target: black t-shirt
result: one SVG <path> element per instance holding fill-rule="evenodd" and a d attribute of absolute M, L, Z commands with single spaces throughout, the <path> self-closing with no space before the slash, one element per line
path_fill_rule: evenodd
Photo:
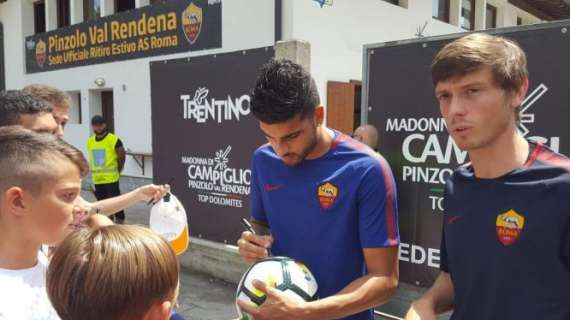
<path fill-rule="evenodd" d="M 117 137 L 117 141 L 115 145 L 115 149 L 120 148 L 118 147 L 123 147 L 123 145 L 122 141 L 118 138 Z M 96 136 L 95 135 L 95 139 L 96 141 L 100 141 L 104 139 L 105 139 L 108 134 L 108 131 L 106 134 L 101 137 L 100 138 Z"/>
<path fill-rule="evenodd" d="M 533 319 L 566 320 L 570 318 L 570 160 L 541 145 L 531 143 L 531 153 L 524 167 L 495 179 L 480 179 L 475 176 L 471 167 L 463 167 L 455 171 L 446 184 L 444 221 L 441 251 L 441 270 L 449 273 L 453 282 L 455 295 L 455 308 L 452 318 L 464 320 L 474 319 Z"/>

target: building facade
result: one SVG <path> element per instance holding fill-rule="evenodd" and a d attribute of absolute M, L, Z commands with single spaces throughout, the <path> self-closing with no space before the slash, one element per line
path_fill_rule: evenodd
<path fill-rule="evenodd" d="M 66 130 L 65 139 L 85 152 L 85 143 L 91 131 L 89 119 L 96 114 L 107 113 L 107 117 L 113 119 L 112 126 L 131 154 L 127 159 L 124 174 L 131 177 L 152 178 L 151 104 L 149 62 L 174 58 L 185 58 L 271 46 L 278 40 L 301 39 L 311 43 L 311 72 L 316 79 L 323 103 L 327 102 L 327 82 L 332 81 L 345 82 L 362 79 L 362 53 L 364 44 L 402 40 L 424 36 L 431 36 L 490 28 L 542 22 L 545 17 L 539 18 L 536 10 L 531 10 L 508 0 L 284 0 L 208 0 L 208 4 L 221 3 L 221 46 L 217 48 L 142 57 L 34 73 L 28 73 L 26 67 L 26 37 L 59 30 L 111 17 L 119 19 L 135 10 L 144 10 L 150 6 L 164 6 L 173 1 L 160 0 L 3 0 L 0 4 L 0 82 L 7 89 L 17 89 L 32 83 L 45 83 L 67 91 L 73 99 L 70 122 Z M 191 0 L 173 0 L 192 4 Z"/>

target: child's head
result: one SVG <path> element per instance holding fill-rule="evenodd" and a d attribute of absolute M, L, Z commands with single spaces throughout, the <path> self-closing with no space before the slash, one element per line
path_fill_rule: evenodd
<path fill-rule="evenodd" d="M 140 226 L 113 225 L 94 229 L 83 229 L 72 233 L 58 246 L 50 262 L 47 275 L 47 289 L 50 300 L 62 320 L 80 319 L 89 320 L 107 319 L 111 320 L 168 319 L 172 305 L 177 296 L 179 277 L 179 265 L 175 254 L 167 241 L 147 228 Z"/>
<path fill-rule="evenodd" d="M 52 114 L 52 109 L 49 104 L 42 100 L 18 90 L 12 91 L 0 92 L 0 126 L 19 125 L 36 132 L 43 132 L 57 134 L 58 126 Z"/>
<path fill-rule="evenodd" d="M 52 107 L 52 114 L 58 126 L 57 135 L 61 137 L 63 136 L 65 126 L 69 120 L 69 110 L 72 103 L 70 96 L 65 92 L 49 85 L 37 84 L 32 84 L 23 88 L 22 92 L 29 94 L 46 102 Z"/>
<path fill-rule="evenodd" d="M 79 150 L 63 141 L 52 134 L 40 134 L 23 128 L 19 126 L 0 127 L 0 231 L 5 234 L 9 231 L 21 238 L 22 242 L 36 245 L 43 244 L 51 245 L 61 241 L 66 234 L 73 219 L 72 215 L 74 204 L 80 192 L 81 178 L 87 173 L 88 167 L 87 162 Z"/>

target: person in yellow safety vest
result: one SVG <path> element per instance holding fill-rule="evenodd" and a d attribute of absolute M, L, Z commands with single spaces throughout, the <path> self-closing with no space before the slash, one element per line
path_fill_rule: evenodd
<path fill-rule="evenodd" d="M 121 141 L 117 136 L 107 130 L 107 126 L 103 117 L 99 115 L 95 115 L 91 121 L 94 134 L 88 138 L 87 145 L 88 157 L 90 164 L 92 180 L 95 188 L 95 197 L 99 200 L 115 197 L 120 195 L 119 180 L 125 161 L 125 150 Z M 124 223 L 125 217 L 124 211 L 120 211 L 110 217 L 111 219 L 120 224 Z"/>

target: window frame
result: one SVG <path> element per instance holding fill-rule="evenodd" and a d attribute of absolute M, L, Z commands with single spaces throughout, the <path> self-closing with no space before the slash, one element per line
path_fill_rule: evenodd
<path fill-rule="evenodd" d="M 381 0 L 383 1 L 393 5 L 400 6 L 400 1 L 398 0 Z"/>
<path fill-rule="evenodd" d="M 432 12 L 433 14 L 433 7 L 434 3 L 433 1 L 437 1 L 438 5 L 438 16 L 434 16 L 432 15 L 433 18 L 440 21 L 448 23 L 450 22 L 450 0 L 432 0 Z M 443 13 L 443 15 L 441 15 L 440 10 L 439 12 L 440 6 L 440 2 L 442 1 L 446 2 L 445 3 Z"/>
<path fill-rule="evenodd" d="M 61 28 L 66 27 L 70 25 L 70 1 L 72 0 L 57 0 L 57 22 L 58 28 Z"/>
<path fill-rule="evenodd" d="M 47 32 L 46 31 L 46 13 L 45 0 L 38 0 L 33 2 L 34 22 L 34 34 L 38 34 Z M 43 6 L 43 19 L 41 19 L 44 23 L 38 23 L 41 15 L 41 13 L 39 13 L 39 6 Z"/>
<path fill-rule="evenodd" d="M 132 2 L 132 8 L 121 10 L 119 10 L 120 6 L 119 3 L 122 2 L 124 3 L 124 0 L 114 0 L 114 3 L 115 13 L 125 12 L 131 10 L 136 9 L 136 2 L 135 0 L 131 0 Z"/>
<path fill-rule="evenodd" d="M 464 29 L 465 30 L 474 31 L 475 29 L 475 13 L 476 5 L 475 0 L 461 0 L 461 7 L 462 11 L 461 14 L 461 18 L 465 19 L 465 17 L 463 14 L 463 1 L 467 1 L 471 4 L 469 20 L 470 22 L 470 28 L 465 28 L 460 22 L 460 28 Z"/>
<path fill-rule="evenodd" d="M 91 4 L 93 4 L 94 1 L 98 1 L 99 3 L 99 8 L 101 8 L 101 1 L 105 1 L 104 0 L 83 0 L 83 21 L 95 20 L 101 17 L 101 12 L 99 12 L 99 16 L 95 16 L 95 12 L 94 12 L 92 13 L 91 10 L 92 9 L 94 10 L 94 6 L 91 8 Z M 91 17 L 91 12 L 92 14 L 93 15 Z"/>
<path fill-rule="evenodd" d="M 496 6 L 492 5 L 493 4 L 486 3 L 486 7 L 485 24 L 485 28 L 488 29 L 497 27 L 497 12 L 498 10 Z M 491 24 L 493 25 L 489 28 L 488 26 L 489 18 L 488 13 L 491 12 L 492 14 L 492 19 Z"/>

